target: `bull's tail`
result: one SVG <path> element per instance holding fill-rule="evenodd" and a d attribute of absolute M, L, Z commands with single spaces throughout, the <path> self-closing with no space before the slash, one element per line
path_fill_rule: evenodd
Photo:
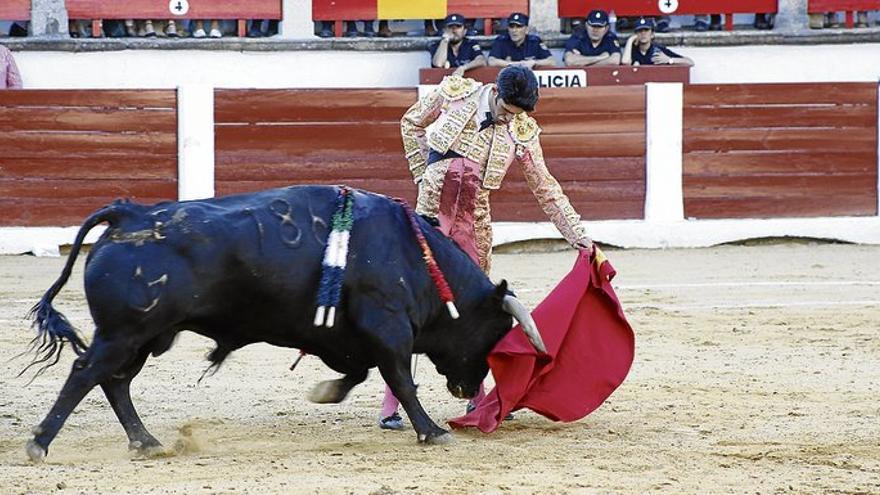
<path fill-rule="evenodd" d="M 23 354 L 35 352 L 34 358 L 17 376 L 21 376 L 33 366 L 44 365 L 35 373 L 34 378 L 58 362 L 65 343 L 69 343 L 78 355 L 83 355 L 88 348 L 76 330 L 66 317 L 52 306 L 52 301 L 68 280 L 85 238 L 89 231 L 97 225 L 104 222 L 115 223 L 120 214 L 120 203 L 115 203 L 97 211 L 87 218 L 79 230 L 66 263 L 60 276 L 46 292 L 35 306 L 28 312 L 28 318 L 33 320 L 33 326 L 36 330 L 36 334 L 29 347 Z"/>

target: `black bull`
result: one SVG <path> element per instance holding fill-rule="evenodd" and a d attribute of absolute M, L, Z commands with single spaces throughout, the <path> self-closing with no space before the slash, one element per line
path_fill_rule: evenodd
<path fill-rule="evenodd" d="M 299 186 L 208 200 L 160 203 L 154 207 L 119 201 L 92 214 L 82 225 L 62 273 L 33 310 L 44 360 L 57 359 L 64 343 L 69 342 L 79 355 L 51 411 L 34 430 L 26 451 L 33 461 L 45 458 L 49 445 L 75 407 L 94 386 L 100 385 L 134 448 L 148 453 L 162 446 L 145 428 L 131 401 L 129 387 L 150 354 L 158 356 L 170 348 L 178 331 L 189 330 L 217 341 L 209 358 L 216 368 L 234 350 L 259 341 L 312 353 L 344 377 L 319 383 L 310 395 L 315 402 L 340 402 L 376 365 L 407 413 L 421 443 L 439 443 L 450 435 L 431 420 L 419 403 L 410 370 L 412 353 L 425 353 L 446 378 L 449 391 L 458 397 L 472 397 L 488 372 L 487 353 L 511 328 L 511 313 L 519 319 L 537 348 L 544 347 L 527 311 L 508 294 L 505 281 L 495 287 L 465 253 L 422 218 L 417 221 L 456 298 L 460 319 L 450 318 L 427 271 L 418 243 L 403 206 L 384 196 L 354 190 L 354 224 L 337 320 L 332 328 L 312 326 L 323 255 L 339 189 L 331 186 Z M 50 304 L 69 277 L 86 233 L 101 222 L 110 224 L 88 255 L 85 271 L 85 291 L 95 329 L 91 345 L 85 345 L 63 315 Z"/>

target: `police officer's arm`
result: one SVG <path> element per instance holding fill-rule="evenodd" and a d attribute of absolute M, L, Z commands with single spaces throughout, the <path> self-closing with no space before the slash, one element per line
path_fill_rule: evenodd
<path fill-rule="evenodd" d="M 610 55 L 606 52 L 595 56 L 584 56 L 576 49 L 571 51 L 567 51 L 564 55 L 564 61 L 567 66 L 589 66 L 598 64 L 604 60 L 609 59 Z"/>
<path fill-rule="evenodd" d="M 524 152 L 520 160 L 527 183 L 542 209 L 566 240 L 573 246 L 592 250 L 592 240 L 587 236 L 585 227 L 581 223 L 580 216 L 573 207 L 558 182 L 546 167 L 541 146 L 537 136 L 526 145 L 516 144 L 517 148 L 524 147 Z"/>
<path fill-rule="evenodd" d="M 428 148 L 426 136 L 426 128 L 439 117 L 444 99 L 441 90 L 438 88 L 419 100 L 409 108 L 402 118 L 400 126 L 405 156 L 408 162 L 415 183 L 419 183 L 425 170 L 427 162 Z"/>
<path fill-rule="evenodd" d="M 534 66 L 539 67 L 556 66 L 556 62 L 554 58 L 551 56 L 546 58 L 535 60 Z"/>
<path fill-rule="evenodd" d="M 552 54 L 543 42 L 540 42 L 539 49 L 536 54 L 535 60 L 533 66 L 538 67 L 555 66 L 556 62 L 552 55 Z"/>
<path fill-rule="evenodd" d="M 511 64 L 502 45 L 501 37 L 499 36 L 493 41 L 488 58 L 488 66 L 505 67 Z"/>
<path fill-rule="evenodd" d="M 463 65 L 458 67 L 454 73 L 458 74 L 462 74 L 467 71 L 472 69 L 486 66 L 487 62 L 485 57 L 481 54 L 479 54 L 472 60 Z"/>
<path fill-rule="evenodd" d="M 563 57 L 563 61 L 566 66 L 586 66 L 595 63 L 594 57 L 586 57 L 582 55 L 578 47 L 582 42 L 581 36 L 573 35 L 566 41 Z"/>
<path fill-rule="evenodd" d="M 621 55 L 618 51 L 613 53 L 610 53 L 608 57 L 598 61 L 593 65 L 620 65 L 621 61 Z"/>
<path fill-rule="evenodd" d="M 624 48 L 623 53 L 621 57 L 621 65 L 632 65 L 632 52 L 636 43 L 638 38 L 637 35 L 633 34 L 628 38 Z"/>
<path fill-rule="evenodd" d="M 432 45 L 432 67 L 437 68 L 447 68 L 448 56 L 448 51 L 449 41 L 447 37 L 443 36 L 440 41 Z"/>
<path fill-rule="evenodd" d="M 512 64 L 507 58 L 506 52 L 502 45 L 501 35 L 493 41 L 488 60 L 488 66 L 505 67 Z"/>
<path fill-rule="evenodd" d="M 687 57 L 682 56 L 665 47 L 658 46 L 656 52 L 652 57 L 652 62 L 657 65 L 666 64 L 674 65 L 693 66 L 694 64 L 693 60 Z"/>

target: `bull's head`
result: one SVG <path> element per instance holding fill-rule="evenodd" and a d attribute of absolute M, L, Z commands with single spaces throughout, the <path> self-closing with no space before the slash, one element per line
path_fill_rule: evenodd
<path fill-rule="evenodd" d="M 492 349 L 512 328 L 511 316 L 516 319 L 534 347 L 540 352 L 547 352 L 536 326 L 527 309 L 514 297 L 508 294 L 506 281 L 502 281 L 476 305 L 462 310 L 460 318 L 455 320 L 449 319 L 443 328 L 430 337 L 430 341 L 425 350 L 439 372 L 447 378 L 447 387 L 452 395 L 461 398 L 470 398 L 476 395 L 479 387 L 489 371 L 487 356 Z"/>

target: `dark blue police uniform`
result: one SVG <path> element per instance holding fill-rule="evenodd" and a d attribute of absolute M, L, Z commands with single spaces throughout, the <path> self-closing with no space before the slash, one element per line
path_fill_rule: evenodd
<path fill-rule="evenodd" d="M 525 39 L 520 46 L 516 46 L 507 33 L 498 36 L 493 43 L 490 53 L 490 57 L 506 60 L 509 56 L 511 61 L 536 60 L 545 59 L 552 56 L 551 52 L 547 48 L 539 37 L 531 34 L 527 34 Z"/>
<path fill-rule="evenodd" d="M 619 41 L 615 35 L 609 31 L 603 37 L 598 45 L 594 47 L 586 33 L 579 33 L 572 35 L 566 43 L 565 48 L 565 52 L 576 50 L 583 56 L 597 56 L 607 52 L 610 55 L 621 52 Z"/>
<path fill-rule="evenodd" d="M 459 67 L 467 64 L 482 54 L 480 45 L 475 41 L 465 37 L 460 44 L 458 55 L 454 54 L 451 42 L 447 47 L 447 60 L 450 67 Z M 430 45 L 429 49 L 432 59 L 440 45 L 439 41 Z"/>
<path fill-rule="evenodd" d="M 653 42 L 644 55 L 642 53 L 637 45 L 632 48 L 632 65 L 654 65 L 652 58 L 658 51 L 663 53 L 672 58 L 681 58 L 683 57 L 662 45 Z"/>

